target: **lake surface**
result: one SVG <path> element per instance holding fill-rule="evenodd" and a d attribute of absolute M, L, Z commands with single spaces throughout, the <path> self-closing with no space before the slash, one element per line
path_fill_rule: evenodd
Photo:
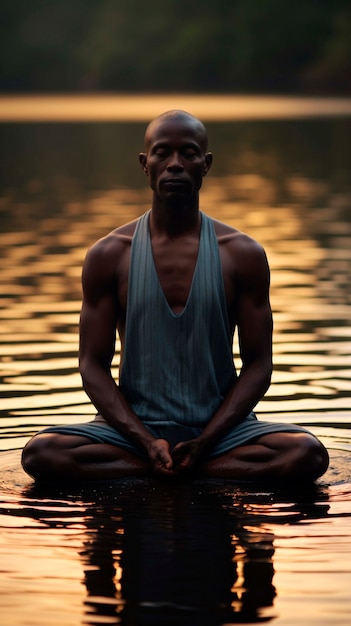
<path fill-rule="evenodd" d="M 118 225 L 135 218 L 149 208 L 150 194 L 137 160 L 145 126 L 143 122 L 0 123 L 1 317 L 0 392 L 0 609 L 3 625 L 147 624 L 212 625 L 269 621 L 278 625 L 313 624 L 349 624 L 351 571 L 351 375 L 351 116 L 339 115 L 230 122 L 211 119 L 207 124 L 215 165 L 203 185 L 201 210 L 250 234 L 265 246 L 272 272 L 271 298 L 274 316 L 274 374 L 271 388 L 256 410 L 263 419 L 299 423 L 311 429 L 331 451 L 331 468 L 313 489 L 287 491 L 215 481 L 170 486 L 156 481 L 126 480 L 56 491 L 38 489 L 19 466 L 20 450 L 31 436 L 46 425 L 88 420 L 95 412 L 83 391 L 77 367 L 77 336 L 81 295 L 80 274 L 86 250 L 94 241 Z M 113 371 L 118 375 L 118 350 Z"/>

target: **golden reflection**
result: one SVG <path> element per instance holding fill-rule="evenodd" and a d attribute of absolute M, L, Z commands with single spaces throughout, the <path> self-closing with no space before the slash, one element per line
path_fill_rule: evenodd
<path fill-rule="evenodd" d="M 351 98 L 321 98 L 299 97 L 227 95 L 221 96 L 205 94 L 196 95 L 180 94 L 165 94 L 149 95 L 145 94 L 129 95 L 97 95 L 59 95 L 1 96 L 0 101 L 0 121 L 79 121 L 142 121 L 146 122 L 166 110 L 177 108 L 188 110 L 205 121 L 214 120 L 266 119 L 319 117 L 323 115 L 351 115 Z"/>
<path fill-rule="evenodd" d="M 214 619 L 224 623 L 235 623 L 241 619 L 254 623 L 263 619 L 268 622 L 274 615 L 273 603 L 275 595 L 273 583 L 273 535 L 261 530 L 259 526 L 246 526 L 241 517 L 245 510 L 237 500 L 234 512 L 229 509 L 230 497 L 205 487 L 163 486 L 140 484 L 132 489 L 133 506 L 124 506 L 119 500 L 119 516 L 112 515 L 109 506 L 99 508 L 99 517 L 90 516 L 87 522 L 88 538 L 81 553 L 87 590 L 86 609 L 91 624 L 99 623 L 103 616 L 118 616 L 122 624 L 139 623 L 168 624 L 171 615 L 173 624 L 195 623 L 212 624 Z"/>
<path fill-rule="evenodd" d="M 5 542 L 3 547 L 7 572 L 7 593 L 12 602 L 5 609 L 15 620 L 23 617 L 23 605 L 31 593 L 30 606 L 43 606 L 38 625 L 52 623 L 49 618 L 52 611 L 62 619 L 61 605 L 75 623 L 85 622 L 94 626 L 102 623 L 163 625 L 171 622 L 174 626 L 249 623 L 285 619 L 291 593 L 302 595 L 315 584 L 315 576 L 319 576 L 319 594 L 331 586 L 322 573 L 344 561 L 346 518 L 335 514 L 346 512 L 343 492 L 332 494 L 317 488 L 304 492 L 245 489 L 216 482 L 196 482 L 168 485 L 149 480 L 129 480 L 88 486 L 72 485 L 65 490 L 30 485 L 15 495 L 8 495 L 0 536 Z M 298 622 L 304 615 L 304 607 L 297 603 L 294 614 Z M 347 583 L 340 579 L 339 598 L 347 596 Z M 13 602 L 15 592 L 21 599 L 20 603 Z M 19 550 L 24 558 L 18 559 Z"/>

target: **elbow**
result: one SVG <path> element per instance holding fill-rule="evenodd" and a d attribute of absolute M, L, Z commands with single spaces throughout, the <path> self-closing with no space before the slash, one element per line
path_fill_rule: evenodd
<path fill-rule="evenodd" d="M 262 393 L 265 394 L 268 390 L 271 384 L 272 374 L 272 367 L 270 370 L 264 373 L 263 372 L 262 383 Z"/>
<path fill-rule="evenodd" d="M 81 358 L 80 356 L 79 363 L 79 370 L 82 380 L 84 390 L 86 382 L 89 378 L 89 373 L 91 369 L 91 366 L 86 358 Z"/>
<path fill-rule="evenodd" d="M 273 368 L 272 360 L 269 358 L 265 359 L 258 359 L 250 363 L 251 364 L 245 363 L 242 369 L 241 375 L 249 376 L 258 391 L 260 396 L 264 395 L 270 387 L 271 383 Z"/>
<path fill-rule="evenodd" d="M 86 392 L 100 384 L 103 379 L 106 375 L 111 376 L 110 366 L 110 362 L 107 363 L 101 359 L 93 357 L 90 355 L 85 356 L 80 356 L 79 361 L 79 370 L 82 380 L 83 387 Z"/>
<path fill-rule="evenodd" d="M 99 378 L 99 370 L 101 370 L 101 366 L 99 366 L 99 363 L 89 358 L 84 357 L 79 359 L 79 371 L 81 376 L 83 389 L 87 394 L 90 397 L 96 385 L 96 382 Z"/>
<path fill-rule="evenodd" d="M 261 364 L 262 384 L 263 390 L 264 388 L 264 393 L 269 389 L 271 382 L 273 370 L 273 363 L 271 358 L 267 359 L 263 364 Z"/>
<path fill-rule="evenodd" d="M 89 398 L 93 397 L 92 396 L 93 375 L 91 373 L 91 368 L 90 368 L 85 364 L 80 364 L 79 369 L 81 377 L 83 390 L 85 391 Z"/>

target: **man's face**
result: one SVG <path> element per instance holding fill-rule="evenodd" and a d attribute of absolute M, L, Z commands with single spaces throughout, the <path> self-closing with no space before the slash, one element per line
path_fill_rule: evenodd
<path fill-rule="evenodd" d="M 196 197 L 202 184 L 202 179 L 209 169 L 211 162 L 211 154 L 205 151 L 205 143 L 206 139 L 201 127 L 186 119 L 171 119 L 161 121 L 152 129 L 146 145 L 147 152 L 139 156 L 144 172 L 148 175 L 151 187 L 157 197 L 164 202 L 172 204 L 178 204 L 186 202 Z"/>

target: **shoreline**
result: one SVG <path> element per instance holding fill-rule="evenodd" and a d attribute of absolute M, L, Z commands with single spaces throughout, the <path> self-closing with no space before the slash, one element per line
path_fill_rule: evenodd
<path fill-rule="evenodd" d="M 37 122 L 43 123 L 54 122 L 146 122 L 165 111 L 178 108 L 187 110 L 206 122 L 216 122 L 315 118 L 326 117 L 351 117 L 351 97 L 326 97 L 250 95 L 164 94 L 34 94 L 27 95 L 5 94 L 0 96 L 0 122 L 18 123 Z"/>

